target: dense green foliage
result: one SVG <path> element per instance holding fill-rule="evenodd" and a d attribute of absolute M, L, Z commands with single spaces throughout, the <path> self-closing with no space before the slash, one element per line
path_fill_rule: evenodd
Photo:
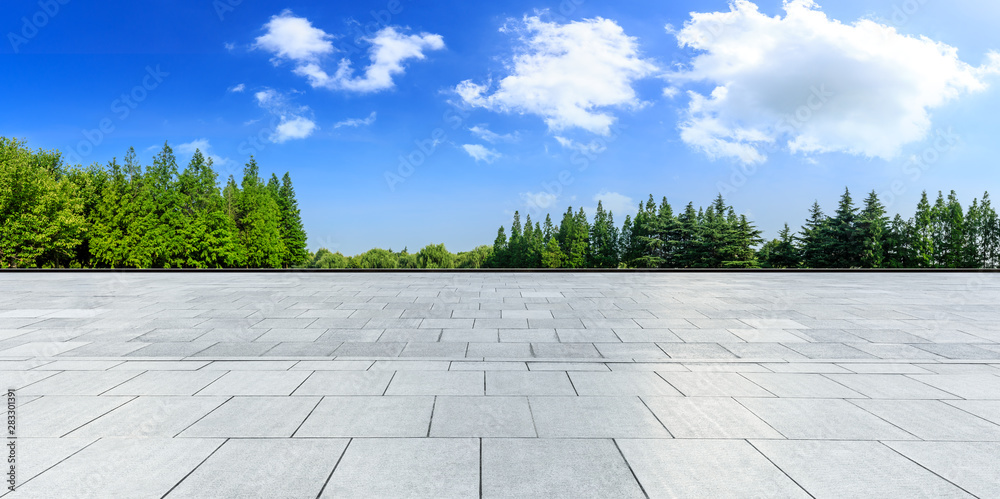
<path fill-rule="evenodd" d="M 171 148 L 166 143 L 148 167 L 141 166 L 130 148 L 121 165 L 115 159 L 105 166 L 80 167 L 64 165 L 58 152 L 30 151 L 19 141 L 0 137 L 0 267 L 203 268 L 248 267 L 289 267 L 307 264 L 306 237 L 289 175 L 279 181 L 274 175 L 266 185 L 261 179 L 254 158 L 247 163 L 240 187 L 231 176 L 226 187 L 221 192 L 212 162 L 197 150 L 188 165 L 181 171 Z"/>

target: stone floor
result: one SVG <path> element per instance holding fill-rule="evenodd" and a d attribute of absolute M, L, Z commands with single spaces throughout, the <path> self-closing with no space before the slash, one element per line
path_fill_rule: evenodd
<path fill-rule="evenodd" d="M 504 273 L 320 274 L 305 273 L 128 273 L 60 274 L 0 274 L 0 379 L 16 393 L 16 490 L 8 497 L 680 497 L 1000 497 L 1000 274 Z"/>

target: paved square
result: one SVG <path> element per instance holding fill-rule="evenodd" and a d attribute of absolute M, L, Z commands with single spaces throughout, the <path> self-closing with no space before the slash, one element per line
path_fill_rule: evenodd
<path fill-rule="evenodd" d="M 513 272 L 313 273 L 306 272 L 114 273 L 0 273 L 0 381 L 15 391 L 18 490 L 3 497 L 670 497 L 994 497 L 1000 489 L 1000 273 L 517 273 Z"/>

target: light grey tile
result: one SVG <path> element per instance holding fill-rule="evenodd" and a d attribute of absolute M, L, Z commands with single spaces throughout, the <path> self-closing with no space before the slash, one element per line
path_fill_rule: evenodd
<path fill-rule="evenodd" d="M 657 439 L 653 440 L 619 439 L 617 444 L 648 496 L 653 497 L 811 497 L 746 441 L 674 440 Z"/>
<path fill-rule="evenodd" d="M 192 395 L 210 384 L 222 376 L 223 372 L 198 371 L 149 371 L 141 374 L 107 391 L 104 395 Z"/>
<path fill-rule="evenodd" d="M 200 391 L 196 395 L 202 396 L 217 395 L 289 395 L 309 376 L 309 372 L 261 371 L 248 371 L 238 372 L 230 371 Z"/>
<path fill-rule="evenodd" d="M 595 497 L 642 498 L 644 494 L 613 442 L 609 440 L 537 439 L 482 439 L 482 496 L 491 498 L 502 497 L 531 497 L 564 498 Z"/>
<path fill-rule="evenodd" d="M 302 395 L 382 395 L 393 378 L 394 372 L 390 371 L 316 371 L 294 391 L 295 396 Z"/>
<path fill-rule="evenodd" d="M 436 398 L 430 430 L 430 437 L 536 437 L 528 400 L 524 397 L 462 397 L 442 396 Z"/>
<path fill-rule="evenodd" d="M 361 438 L 352 440 L 324 490 L 322 497 L 338 498 L 403 497 L 474 497 L 479 495 L 480 473 L 479 457 L 480 447 L 478 439 L 425 438 L 421 439 L 398 439 Z"/>
<path fill-rule="evenodd" d="M 1000 441 L 1000 425 L 989 422 L 960 409 L 936 400 L 854 400 L 852 403 L 914 435 L 924 440 Z"/>
<path fill-rule="evenodd" d="M 665 397 L 642 397 L 648 407 L 671 433 L 676 438 L 783 438 L 782 435 L 734 399 L 727 397 L 687 397 L 683 398 Z"/>
<path fill-rule="evenodd" d="M 787 438 L 794 439 L 869 440 L 912 440 L 916 437 L 846 401 L 838 399 L 795 399 L 773 398 L 739 398 L 739 402 Z"/>
<path fill-rule="evenodd" d="M 525 372 L 491 371 L 486 373 L 486 394 L 491 396 L 502 395 L 559 395 L 569 396 L 577 395 L 570 380 L 565 372 Z"/>
<path fill-rule="evenodd" d="M 900 374 L 826 374 L 827 377 L 869 398 L 878 399 L 955 399 L 955 396 Z"/>
<path fill-rule="evenodd" d="M 670 438 L 669 433 L 646 406 L 638 397 L 528 397 L 539 438 Z"/>
<path fill-rule="evenodd" d="M 637 372 L 571 372 L 569 375 L 577 392 L 582 396 L 612 396 L 635 395 L 680 396 L 682 395 L 655 372 Z"/>
<path fill-rule="evenodd" d="M 967 491 L 979 497 L 996 497 L 1000 495 L 1000 443 L 990 442 L 886 442 L 885 444 L 936 474 Z"/>
<path fill-rule="evenodd" d="M 242 396 L 231 398 L 187 427 L 177 436 L 184 437 L 264 438 L 269 437 L 290 437 L 318 404 L 320 397 L 273 397 Z"/>
<path fill-rule="evenodd" d="M 712 372 L 664 372 L 659 374 L 675 388 L 687 397 L 713 397 L 718 396 L 733 397 L 737 396 L 746 397 L 773 397 L 774 395 L 738 373 Z"/>
<path fill-rule="evenodd" d="M 19 404 L 17 410 L 17 437 L 61 437 L 97 418 L 132 400 L 132 397 L 92 396 L 45 396 L 25 404 Z"/>
<path fill-rule="evenodd" d="M 863 395 L 819 374 L 775 373 L 744 373 L 745 377 L 778 397 L 795 398 L 861 398 Z"/>
<path fill-rule="evenodd" d="M 925 375 L 910 375 L 913 379 L 966 399 L 1000 399 L 1000 376 L 984 373 L 980 374 L 947 374 Z"/>
<path fill-rule="evenodd" d="M 196 421 L 221 405 L 227 399 L 223 397 L 159 397 L 142 396 L 134 399 L 69 434 L 74 437 L 92 437 L 96 438 L 119 437 L 143 438 L 152 437 L 173 437 Z"/>
<path fill-rule="evenodd" d="M 429 430 L 434 403 L 434 397 L 428 396 L 329 396 L 324 398 L 296 432 L 294 437 L 426 437 Z"/>
<path fill-rule="evenodd" d="M 399 371 L 394 375 L 385 395 L 484 395 L 484 373 L 471 371 L 448 371 L 444 372 L 428 371 Z"/>
<path fill-rule="evenodd" d="M 19 390 L 20 395 L 98 395 L 139 375 L 141 373 L 122 371 L 64 371 L 31 384 Z"/>

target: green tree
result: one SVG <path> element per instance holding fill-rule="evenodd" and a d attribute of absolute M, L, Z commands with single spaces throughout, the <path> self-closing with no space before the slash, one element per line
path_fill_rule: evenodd
<path fill-rule="evenodd" d="M 847 188 L 841 197 L 836 213 L 825 226 L 827 234 L 825 238 L 826 266 L 836 268 L 853 268 L 861 266 L 861 253 L 860 249 L 862 241 L 861 235 L 857 225 L 857 209 L 854 205 L 848 189 Z"/>
<path fill-rule="evenodd" d="M 490 259 L 488 260 L 490 268 L 509 268 L 510 264 L 510 260 L 508 256 L 508 241 L 503 225 L 498 230 L 497 236 L 494 242 L 493 249 Z"/>
<path fill-rule="evenodd" d="M 493 247 L 486 245 L 481 245 L 468 252 L 462 252 L 457 255 L 457 267 L 465 269 L 476 269 L 486 267 L 493 253 Z"/>
<path fill-rule="evenodd" d="M 798 238 L 800 242 L 803 266 L 807 268 L 824 268 L 829 266 L 829 261 L 826 255 L 826 249 L 829 245 L 827 225 L 829 223 L 817 200 L 813 205 L 810 211 L 810 215 L 802 229 Z"/>
<path fill-rule="evenodd" d="M 860 266 L 866 268 L 881 268 L 885 265 L 886 255 L 885 243 L 888 231 L 889 219 L 886 215 L 885 207 L 879 199 L 874 189 L 864 201 L 864 206 L 858 217 L 857 225 L 860 242 Z"/>
<path fill-rule="evenodd" d="M 455 268 L 455 256 L 446 249 L 444 244 L 433 244 L 425 247 L 416 254 L 418 267 L 424 269 L 446 269 Z"/>
<path fill-rule="evenodd" d="M 924 191 L 911 224 L 911 245 L 914 255 L 914 262 L 915 266 L 924 268 L 933 267 L 935 263 L 935 243 L 934 214 L 928 199 L 926 191 Z"/>
<path fill-rule="evenodd" d="M 399 268 L 399 262 L 397 256 L 389 250 L 375 248 L 357 256 L 352 259 L 352 267 L 362 269 L 394 269 Z"/>
<path fill-rule="evenodd" d="M 547 268 L 560 268 L 565 257 L 555 236 L 551 236 L 546 245 L 542 257 L 542 267 Z"/>
<path fill-rule="evenodd" d="M 241 266 L 253 268 L 281 268 L 285 250 L 280 228 L 281 216 L 279 207 L 274 197 L 259 177 L 259 168 L 252 156 L 244 169 L 243 178 L 236 199 L 236 224 L 242 249 L 243 260 Z"/>
<path fill-rule="evenodd" d="M 605 212 L 601 201 L 599 201 L 596 210 L 594 222 L 590 231 L 590 239 L 591 249 L 589 266 L 593 268 L 617 268 L 619 260 L 618 236 L 612 214 Z"/>
<path fill-rule="evenodd" d="M 301 265 L 306 261 L 308 257 L 306 249 L 307 239 L 290 174 L 286 171 L 281 180 L 281 184 L 278 190 L 278 207 L 281 214 L 281 230 L 283 243 L 285 251 L 282 264 L 285 268 L 289 268 Z"/>
<path fill-rule="evenodd" d="M 795 245 L 795 239 L 787 222 L 779 233 L 779 238 L 772 241 L 770 249 L 767 253 L 766 258 L 762 257 L 766 266 L 773 268 L 798 268 L 801 260 L 801 254 L 799 250 Z"/>
<path fill-rule="evenodd" d="M 225 202 L 218 188 L 217 175 L 213 169 L 211 159 L 206 160 L 200 150 L 196 150 L 191 160 L 179 178 L 182 212 L 182 223 L 178 231 L 184 250 L 182 254 L 185 260 L 180 264 L 186 267 L 209 268 L 231 267 L 238 263 L 236 228 L 235 222 L 225 213 Z"/>

